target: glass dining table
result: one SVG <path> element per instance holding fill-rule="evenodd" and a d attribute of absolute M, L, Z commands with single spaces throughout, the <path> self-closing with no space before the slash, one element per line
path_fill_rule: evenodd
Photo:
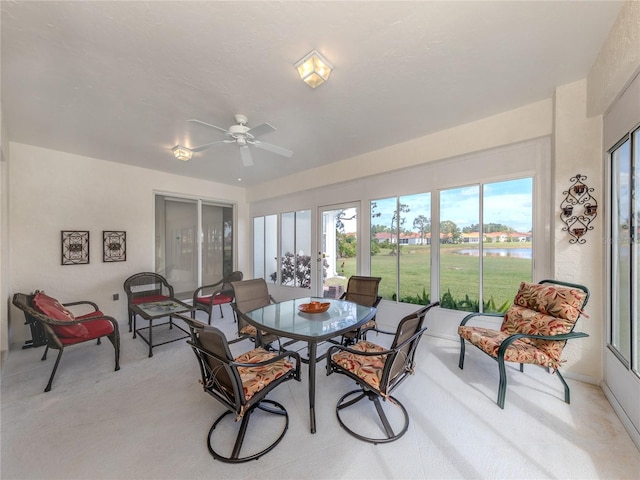
<path fill-rule="evenodd" d="M 334 299 L 306 297 L 273 304 L 242 314 L 245 320 L 260 330 L 294 340 L 306 342 L 308 346 L 310 427 L 312 433 L 316 433 L 315 401 L 316 363 L 325 356 L 318 357 L 317 352 L 318 343 L 338 337 L 344 333 L 358 328 L 374 317 L 377 311 L 375 307 L 368 307 L 347 301 Z M 328 308 L 325 312 L 311 313 L 305 313 L 305 306 L 312 302 L 330 303 Z"/>

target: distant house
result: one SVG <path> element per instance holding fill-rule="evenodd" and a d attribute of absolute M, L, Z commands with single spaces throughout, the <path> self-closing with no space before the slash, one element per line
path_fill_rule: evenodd
<path fill-rule="evenodd" d="M 501 232 L 492 232 L 484 235 L 487 242 L 491 242 L 495 243 L 500 242 L 506 242 L 508 237 L 507 233 Z"/>
<path fill-rule="evenodd" d="M 460 243 L 479 244 L 479 240 L 480 236 L 479 237 L 479 232 L 472 232 L 468 233 L 462 233 L 460 236 Z"/>

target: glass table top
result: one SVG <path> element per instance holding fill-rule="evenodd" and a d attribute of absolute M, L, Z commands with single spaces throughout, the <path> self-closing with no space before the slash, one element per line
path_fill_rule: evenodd
<path fill-rule="evenodd" d="M 348 301 L 324 298 L 305 297 L 266 306 L 246 313 L 247 317 L 253 322 L 262 326 L 268 331 L 302 338 L 329 338 L 344 331 L 348 331 L 364 323 L 375 315 L 376 309 L 372 307 L 367 307 Z M 300 305 L 313 302 L 330 303 L 328 310 L 321 313 L 305 313 L 299 310 Z"/>

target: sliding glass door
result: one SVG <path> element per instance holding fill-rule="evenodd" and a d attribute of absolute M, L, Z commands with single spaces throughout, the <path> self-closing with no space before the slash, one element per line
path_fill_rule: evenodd
<path fill-rule="evenodd" d="M 233 207 L 229 205 L 220 205 L 198 199 L 179 198 L 160 195 L 155 196 L 155 271 L 164 276 L 174 288 L 177 298 L 190 298 L 192 293 L 198 286 L 215 283 L 224 276 L 232 272 L 234 255 L 233 248 Z"/>

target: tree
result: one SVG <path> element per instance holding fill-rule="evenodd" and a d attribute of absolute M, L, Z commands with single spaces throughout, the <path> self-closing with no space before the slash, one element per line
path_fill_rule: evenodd
<path fill-rule="evenodd" d="M 396 233 L 396 229 L 399 231 L 406 221 L 406 217 L 405 217 L 400 214 L 405 213 L 409 213 L 410 209 L 409 205 L 405 204 L 400 204 L 399 209 L 395 209 L 391 222 L 390 231 Z M 398 219 L 400 220 L 398 225 Z"/>
<path fill-rule="evenodd" d="M 445 220 L 440 223 L 440 233 L 444 235 L 445 237 L 444 243 L 457 243 L 460 237 L 461 231 L 454 222 L 449 220 Z"/>
<path fill-rule="evenodd" d="M 418 230 L 423 244 L 425 243 L 424 241 L 426 234 L 430 232 L 431 228 L 431 224 L 430 219 L 423 215 L 418 215 L 413 222 L 413 228 Z"/>

